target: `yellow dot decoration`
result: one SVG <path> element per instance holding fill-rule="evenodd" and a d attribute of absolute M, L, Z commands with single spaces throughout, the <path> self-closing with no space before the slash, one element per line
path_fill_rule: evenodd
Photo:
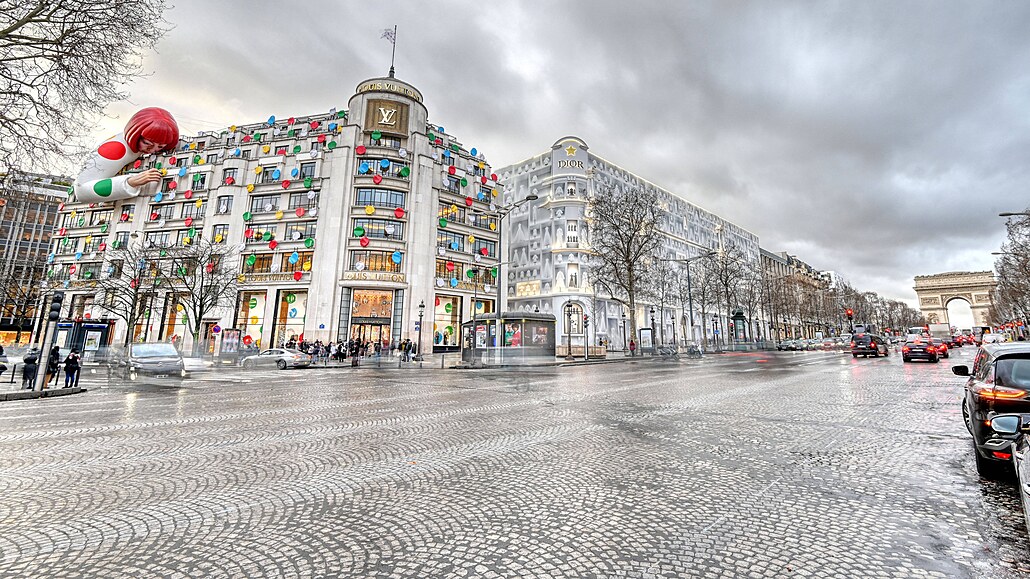
<path fill-rule="evenodd" d="M 481 161 L 481 162 L 478 163 L 478 168 L 480 169 L 484 169 L 485 167 L 485 163 Z"/>
<path fill-rule="evenodd" d="M 497 197 L 498 195 L 498 191 L 495 189 L 494 188 L 491 192 L 491 193 L 493 197 Z"/>
<path fill-rule="evenodd" d="M 257 174 L 261 174 L 263 170 L 263 167 L 261 166 L 257 166 L 254 170 L 255 173 Z"/>
<path fill-rule="evenodd" d="M 229 127 L 229 131 L 231 132 L 235 132 L 237 128 L 237 126 L 235 125 L 233 125 Z"/>
<path fill-rule="evenodd" d="M 490 229 L 493 231 L 495 231 L 497 226 L 495 222 L 491 222 L 490 225 Z"/>
<path fill-rule="evenodd" d="M 305 261 L 302 266 L 303 271 L 310 271 L 312 266 L 312 262 L 310 261 Z"/>
<path fill-rule="evenodd" d="M 251 316 L 250 321 L 250 323 L 255 324 L 259 323 L 258 322 L 258 318 L 255 316 Z"/>
<path fill-rule="evenodd" d="M 214 239 L 216 244 L 217 243 L 221 243 L 224 239 L 223 235 L 221 233 L 217 233 L 219 234 L 216 234 Z"/>
<path fill-rule="evenodd" d="M 159 170 L 162 176 L 167 176 L 168 173 L 167 168 L 163 168 Z"/>
<path fill-rule="evenodd" d="M 247 191 L 249 192 L 253 192 L 255 187 L 254 186 L 253 184 L 248 184 L 246 188 Z"/>
<path fill-rule="evenodd" d="M 458 207 L 454 204 L 453 203 L 450 207 L 450 212 L 453 213 L 457 213 L 458 209 Z"/>
<path fill-rule="evenodd" d="M 197 146 L 198 145 L 194 142 L 192 143 L 190 143 L 189 148 L 191 150 L 195 150 Z"/>
<path fill-rule="evenodd" d="M 262 148 L 262 152 L 267 154 L 268 153 L 270 152 L 270 146 L 268 145 L 264 145 Z"/>
<path fill-rule="evenodd" d="M 93 239 L 91 235 L 85 238 L 85 243 L 89 244 L 92 240 Z"/>
<path fill-rule="evenodd" d="M 368 215 L 373 215 L 375 212 L 375 207 L 371 205 L 367 205 L 365 208 L 365 213 Z"/>
<path fill-rule="evenodd" d="M 282 219 L 284 214 L 282 210 L 278 210 L 275 214 L 276 219 Z"/>
<path fill-rule="evenodd" d="M 176 310 L 179 312 L 183 312 L 185 308 L 184 307 L 182 304 L 177 304 L 176 306 Z"/>
<path fill-rule="evenodd" d="M 183 238 L 183 244 L 184 246 L 188 246 L 191 242 L 191 238 L 190 237 L 187 237 Z"/>
<path fill-rule="evenodd" d="M 201 158 L 202 159 L 199 159 L 197 164 L 200 165 L 206 164 L 205 163 L 205 159 Z"/>
<path fill-rule="evenodd" d="M 200 199 L 197 199 L 195 202 L 195 207 L 200 208 L 202 207 L 203 203 L 204 202 Z"/>
<path fill-rule="evenodd" d="M 475 243 L 475 236 L 473 235 L 469 235 L 468 238 L 468 242 L 471 243 Z"/>
<path fill-rule="evenodd" d="M 72 218 L 76 217 L 77 213 L 74 209 L 73 211 L 71 211 L 70 215 Z"/>
<path fill-rule="evenodd" d="M 239 276 L 238 274 L 237 281 L 240 283 L 244 283 L 246 280 L 246 276 L 242 274 L 240 274 Z"/>

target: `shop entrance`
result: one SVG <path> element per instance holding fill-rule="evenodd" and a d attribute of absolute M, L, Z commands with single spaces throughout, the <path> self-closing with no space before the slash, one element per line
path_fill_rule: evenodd
<path fill-rule="evenodd" d="M 375 343 L 378 342 L 384 347 L 388 349 L 390 344 L 390 327 L 387 323 L 380 322 L 376 323 L 352 323 L 350 333 L 351 339 L 357 340 L 363 343 L 371 342 Z"/>

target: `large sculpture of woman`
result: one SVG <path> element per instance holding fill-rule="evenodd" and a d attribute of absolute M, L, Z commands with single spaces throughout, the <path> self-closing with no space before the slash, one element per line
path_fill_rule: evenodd
<path fill-rule="evenodd" d="M 152 183 L 159 183 L 163 176 L 156 168 L 136 173 L 117 175 L 123 168 L 144 155 L 174 150 L 178 144 L 179 134 L 177 124 L 169 112 L 161 108 L 151 107 L 140 110 L 130 118 L 123 132 L 105 141 L 91 154 L 74 183 L 75 201 L 87 203 L 104 202 L 133 198 L 145 192 L 152 194 L 156 192 L 157 187 L 146 187 Z"/>

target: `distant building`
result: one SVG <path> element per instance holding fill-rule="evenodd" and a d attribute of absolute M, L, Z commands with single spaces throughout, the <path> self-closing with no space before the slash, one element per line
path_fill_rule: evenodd
<path fill-rule="evenodd" d="M 831 292 L 835 273 L 820 271 L 797 257 L 786 252 L 771 252 L 763 248 L 761 252 L 761 265 L 768 295 L 766 321 L 770 330 L 774 330 L 779 339 L 790 339 L 815 338 L 820 331 L 825 336 L 835 333 L 835 328 L 826 322 L 839 316 L 835 293 Z"/>
<path fill-rule="evenodd" d="M 569 336 L 574 350 L 588 343 L 595 345 L 607 341 L 613 349 L 622 349 L 631 337 L 623 335 L 624 316 L 630 315 L 621 303 L 596 294 L 589 272 L 593 253 L 586 211 L 595 186 L 619 186 L 656 190 L 660 195 L 664 212 L 661 253 L 667 258 L 692 258 L 713 250 L 737 250 L 754 269 L 758 269 L 759 243 L 757 235 L 686 200 L 682 195 L 667 190 L 593 153 L 583 140 L 570 136 L 561 138 L 543 153 L 498 170 L 506 192 L 506 203 L 521 200 L 534 193 L 539 198 L 514 211 L 505 228 L 505 255 L 510 263 L 503 281 L 510 309 L 555 314 L 558 320 L 558 344 L 566 344 Z M 655 308 L 655 340 L 667 343 L 688 339 L 691 334 L 687 309 L 678 303 Z M 654 301 L 643 297 L 636 312 L 639 327 L 650 327 Z M 703 320 L 695 313 L 693 335 L 702 335 L 702 325 L 715 326 L 711 319 Z M 572 307 L 571 325 L 563 312 L 566 304 Z M 584 329 L 583 313 L 590 315 L 591 325 Z M 724 315 L 718 323 L 721 328 L 727 327 Z"/>
<path fill-rule="evenodd" d="M 0 344 L 25 343 L 29 341 L 40 296 L 41 284 L 44 278 L 50 241 L 61 203 L 66 199 L 71 179 L 66 177 L 22 172 L 0 173 L 0 302 Z"/>

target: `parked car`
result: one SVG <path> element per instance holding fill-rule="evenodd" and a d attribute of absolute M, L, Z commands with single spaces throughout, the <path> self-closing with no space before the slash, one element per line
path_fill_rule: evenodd
<path fill-rule="evenodd" d="M 992 438 L 994 432 L 988 422 L 996 413 L 1030 413 L 1030 341 L 994 344 L 984 344 L 977 352 L 971 369 L 964 364 L 952 367 L 955 375 L 967 377 L 962 405 L 962 410 L 964 422 L 974 441 L 974 456 L 978 473 L 985 478 L 998 478 L 1009 471 L 1011 454 L 988 443 Z"/>
<path fill-rule="evenodd" d="M 884 339 L 880 336 L 867 333 L 859 333 L 852 336 L 851 347 L 851 353 L 855 359 L 860 355 L 877 357 L 881 355 L 885 356 L 889 356 L 889 347 Z"/>
<path fill-rule="evenodd" d="M 275 348 L 262 351 L 260 354 L 248 356 L 241 359 L 240 364 L 243 368 L 256 368 L 262 366 L 275 366 L 281 370 L 288 368 L 298 368 L 310 366 L 312 362 L 311 356 L 296 350 L 284 348 Z"/>
<path fill-rule="evenodd" d="M 133 343 L 117 354 L 109 353 L 109 357 L 113 357 L 123 373 L 125 380 L 134 381 L 143 376 L 159 378 L 182 378 L 188 375 L 182 356 L 172 343 Z"/>
<path fill-rule="evenodd" d="M 950 353 L 949 348 L 946 342 L 939 338 L 931 338 L 931 342 L 936 349 L 938 354 L 942 358 L 950 358 Z"/>
<path fill-rule="evenodd" d="M 935 346 L 927 338 L 914 338 L 904 344 L 901 348 L 903 362 L 907 363 L 917 359 L 930 361 L 935 363 L 939 362 L 940 357 Z"/>
<path fill-rule="evenodd" d="M 985 442 L 985 446 L 990 447 L 992 454 L 1009 455 L 1017 478 L 1017 486 L 1027 527 L 1030 531 L 1030 439 L 1030 414 L 999 414 L 990 419 L 991 437 Z"/>
<path fill-rule="evenodd" d="M 796 349 L 794 340 L 781 340 L 777 345 L 777 350 L 784 351 L 790 351 Z"/>

